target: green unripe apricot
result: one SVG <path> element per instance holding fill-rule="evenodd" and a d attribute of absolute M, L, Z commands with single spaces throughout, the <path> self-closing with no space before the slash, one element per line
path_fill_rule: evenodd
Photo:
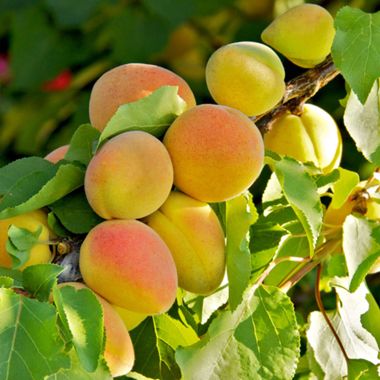
<path fill-rule="evenodd" d="M 249 116 L 253 116 L 261 114 L 271 109 L 280 101 L 284 94 L 285 90 L 285 85 L 284 80 L 285 74 L 283 66 L 277 54 L 271 49 L 263 44 L 252 42 L 236 42 L 224 46 L 215 51 L 211 56 L 206 67 L 206 80 L 208 88 L 214 100 L 219 104 L 228 106 L 239 110 Z"/>
<path fill-rule="evenodd" d="M 297 65 L 306 68 L 313 67 L 323 61 L 330 52 L 335 32 L 333 19 L 329 12 L 320 6 L 313 4 L 305 4 L 292 8 L 275 19 L 262 33 L 261 37 L 264 42 L 282 54 L 291 61 Z"/>
<path fill-rule="evenodd" d="M 342 153 L 342 142 L 339 130 L 333 118 L 325 111 L 319 107 L 309 104 L 305 104 L 302 115 L 298 116 L 290 114 L 285 115 L 274 122 L 271 129 L 264 137 L 264 144 L 266 148 L 280 154 L 292 157 L 302 162 L 312 162 L 325 173 L 331 172 L 335 168 L 339 166 Z"/>

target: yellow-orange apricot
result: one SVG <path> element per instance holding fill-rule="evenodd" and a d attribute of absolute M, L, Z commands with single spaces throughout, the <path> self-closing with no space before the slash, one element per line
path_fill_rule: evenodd
<path fill-rule="evenodd" d="M 55 164 L 56 163 L 61 160 L 63 159 L 69 148 L 69 145 L 64 145 L 62 146 L 57 148 L 45 156 L 44 158 L 49 161 Z"/>
<path fill-rule="evenodd" d="M 97 214 L 106 219 L 118 218 L 123 219 L 141 218 L 148 215 L 158 209 L 169 195 L 173 182 L 173 169 L 169 154 L 162 143 L 155 137 L 147 133 L 139 131 L 131 131 L 120 134 L 108 141 L 91 160 L 86 171 L 84 185 L 86 196 L 92 208 Z"/>
<path fill-rule="evenodd" d="M 174 261 L 168 248 L 158 234 L 148 226 L 136 220 L 113 220 L 101 223 L 91 230 L 86 237 L 81 247 L 80 254 L 80 269 L 85 283 L 92 289 L 111 303 L 135 312 L 146 314 L 157 314 L 167 311 L 175 301 L 177 285 L 177 273 Z"/>
<path fill-rule="evenodd" d="M 138 100 L 148 95 L 160 87 L 167 85 L 178 86 L 178 93 L 183 100 L 187 103 L 187 108 L 191 108 L 196 104 L 194 96 L 188 84 L 179 76 L 167 69 L 154 65 L 138 63 L 129 63 L 113 68 L 102 75 L 97 81 L 92 89 L 89 107 L 90 119 L 92 126 L 101 131 L 105 128 L 106 124 L 117 110 L 120 105 Z"/>
<path fill-rule="evenodd" d="M 320 168 L 323 172 L 327 173 L 339 166 L 342 154 L 342 142 L 339 130 L 333 118 L 325 111 L 321 108 L 310 104 L 305 104 L 303 112 L 301 116 L 286 114 L 274 122 L 270 131 L 264 137 L 265 147 L 277 153 L 292 157 L 302 162 L 313 162 L 316 167 Z"/>
<path fill-rule="evenodd" d="M 105 342 L 104 357 L 113 377 L 121 376 L 125 375 L 132 369 L 135 357 L 132 343 L 128 331 L 119 315 L 107 301 L 96 293 L 94 293 L 102 307 L 103 311 L 105 334 Z M 59 285 L 59 287 L 68 286 L 72 286 L 77 289 L 89 288 L 85 285 L 77 282 L 67 282 Z"/>
<path fill-rule="evenodd" d="M 6 244 L 8 237 L 8 230 L 11 225 L 26 229 L 32 232 L 35 232 L 41 228 L 41 232 L 38 239 L 39 243 L 33 246 L 30 251 L 29 258 L 25 264 L 19 268 L 21 270 L 28 266 L 36 264 L 48 263 L 51 258 L 51 252 L 48 244 L 50 236 L 50 232 L 47 221 L 47 215 L 41 210 L 38 210 L 6 219 L 0 220 L 0 266 L 10 268 L 12 265 L 12 260 L 6 249 Z"/>
<path fill-rule="evenodd" d="M 199 201 L 179 192 L 173 192 L 159 210 L 146 218 L 147 223 L 160 235 L 170 249 L 177 267 L 179 286 L 188 291 L 198 294 L 207 295 L 216 289 L 222 281 L 225 269 L 225 249 L 224 234 L 218 218 L 210 206 L 206 203 Z"/>
<path fill-rule="evenodd" d="M 309 68 L 323 61 L 330 52 L 335 33 L 333 18 L 326 9 L 318 5 L 312 4 L 302 4 L 289 10 L 278 17 L 264 30 L 261 36 L 263 41 L 278 51 L 298 66 Z"/>
<path fill-rule="evenodd" d="M 148 317 L 148 315 L 131 311 L 113 304 L 112 306 L 116 311 L 119 315 L 123 321 L 128 331 L 132 330 L 136 327 Z"/>
<path fill-rule="evenodd" d="M 174 184 L 183 192 L 196 199 L 206 202 L 220 202 L 235 197 L 251 186 L 260 173 L 263 165 L 264 153 L 263 141 L 260 133 L 256 126 L 246 115 L 235 109 L 219 105 L 205 104 L 193 108 L 180 115 L 169 128 L 164 138 L 164 143 L 171 157 L 174 169 Z"/>
<path fill-rule="evenodd" d="M 366 188 L 366 181 L 362 181 L 353 189 L 348 197 L 343 204 L 339 208 L 333 207 L 333 203 L 329 205 L 325 213 L 324 219 L 324 223 L 330 226 L 341 226 L 344 222 L 347 216 L 353 212 L 355 208 L 360 210 L 361 213 L 367 218 L 371 220 L 376 220 L 380 221 L 380 204 L 375 201 L 370 195 Z M 374 190 L 375 186 L 370 187 L 370 191 Z"/>
<path fill-rule="evenodd" d="M 282 64 L 276 53 L 270 48 L 262 44 L 253 42 L 236 42 L 224 46 L 215 51 L 211 56 L 206 67 L 206 79 L 208 88 L 214 100 L 219 104 L 226 105 L 237 109 L 250 116 L 261 114 L 271 109 L 280 101 L 284 94 L 285 90 L 285 84 L 284 80 L 285 74 Z"/>
<path fill-rule="evenodd" d="M 339 208 L 335 208 L 331 203 L 324 214 L 324 222 L 327 230 L 337 230 L 337 235 L 341 235 L 342 231 L 340 229 L 345 221 L 346 217 L 355 211 L 358 212 L 360 209 L 360 213 L 364 215 L 368 220 L 380 221 L 380 204 L 370 197 L 369 194 L 365 188 L 365 181 L 363 181 L 354 188 L 349 196 Z M 374 263 L 368 273 L 376 273 L 380 272 L 380 257 Z M 341 245 L 336 250 L 342 252 L 343 249 Z"/>

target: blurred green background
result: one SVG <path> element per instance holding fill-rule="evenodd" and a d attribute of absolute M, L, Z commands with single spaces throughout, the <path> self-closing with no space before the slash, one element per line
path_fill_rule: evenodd
<path fill-rule="evenodd" d="M 208 58 L 215 49 L 229 42 L 243 40 L 260 41 L 260 33 L 274 16 L 304 1 L 296 0 L 144 0 L 136 1 L 92 0 L 0 0 L 0 165 L 25 155 L 44 155 L 56 147 L 67 143 L 77 126 L 88 121 L 88 101 L 91 88 L 95 80 L 106 70 L 122 63 L 135 62 L 155 63 L 171 69 L 188 81 L 196 95 L 198 102 L 211 102 L 204 80 L 204 68 Z M 344 80 L 337 79 L 318 94 L 313 100 L 332 114 L 341 125 L 342 110 L 338 101 L 345 96 Z M 342 127 L 345 141 L 343 166 L 357 170 L 364 176 L 369 170 Z M 345 1 L 316 1 L 334 14 L 342 5 L 356 6 L 369 12 L 379 8 L 379 0 Z M 302 70 L 284 60 L 288 80 Z"/>

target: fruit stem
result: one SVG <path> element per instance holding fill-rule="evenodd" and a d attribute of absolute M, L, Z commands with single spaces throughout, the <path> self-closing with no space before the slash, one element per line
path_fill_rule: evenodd
<path fill-rule="evenodd" d="M 331 55 L 329 55 L 324 61 L 315 67 L 296 77 L 287 82 L 285 94 L 279 105 L 270 111 L 252 118 L 263 135 L 270 131 L 273 122 L 287 112 L 298 114 L 302 111 L 303 104 L 309 99 L 313 97 L 319 90 L 335 78 L 340 73 L 333 63 Z"/>
<path fill-rule="evenodd" d="M 317 270 L 317 274 L 315 282 L 315 298 L 319 309 L 330 329 L 336 340 L 345 359 L 348 364 L 349 358 L 341 341 L 340 338 L 333 325 L 328 315 L 327 314 L 322 301 L 320 289 L 320 281 L 322 269 L 322 263 L 319 263 Z"/>

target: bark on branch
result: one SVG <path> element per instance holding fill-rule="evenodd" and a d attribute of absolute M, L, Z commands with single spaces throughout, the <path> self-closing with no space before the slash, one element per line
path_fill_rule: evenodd
<path fill-rule="evenodd" d="M 295 114 L 300 114 L 304 103 L 315 95 L 319 90 L 336 77 L 339 73 L 334 64 L 330 55 L 322 63 L 289 81 L 286 86 L 285 94 L 279 105 L 268 112 L 254 118 L 253 120 L 263 135 L 269 131 L 274 121 L 289 111 Z"/>

